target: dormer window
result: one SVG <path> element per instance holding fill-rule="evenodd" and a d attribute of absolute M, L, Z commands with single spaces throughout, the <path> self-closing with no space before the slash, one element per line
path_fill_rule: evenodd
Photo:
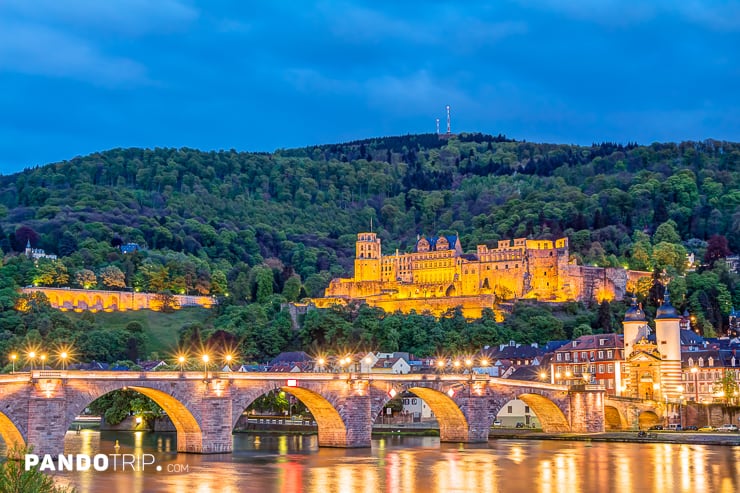
<path fill-rule="evenodd" d="M 573 340 L 575 341 L 572 341 L 572 347 L 575 347 L 573 348 L 577 347 L 577 341 Z"/>
<path fill-rule="evenodd" d="M 693 358 L 689 357 L 688 360 L 688 365 L 689 367 L 693 367 L 694 366 L 694 362 Z"/>
<path fill-rule="evenodd" d="M 704 365 L 704 361 L 703 357 L 699 357 L 698 362 L 698 366 L 703 367 Z"/>

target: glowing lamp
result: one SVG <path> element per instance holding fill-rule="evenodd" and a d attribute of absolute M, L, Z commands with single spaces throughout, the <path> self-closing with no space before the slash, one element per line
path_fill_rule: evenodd
<path fill-rule="evenodd" d="M 288 379 L 286 384 L 287 384 L 288 387 L 297 387 L 297 380 L 295 379 Z"/>

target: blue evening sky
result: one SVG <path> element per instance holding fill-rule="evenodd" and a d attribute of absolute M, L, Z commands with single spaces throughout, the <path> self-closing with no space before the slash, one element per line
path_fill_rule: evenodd
<path fill-rule="evenodd" d="M 139 0 L 1 0 L 0 5 L 0 173 L 5 173 L 114 147 L 181 147 L 262 151 L 380 136 L 434 131 L 434 118 L 444 119 L 444 105 L 452 105 L 452 132 L 477 131 L 533 141 L 587 144 L 604 141 L 651 143 L 657 141 L 740 139 L 740 3 L 733 1 L 663 0 L 315 1 Z"/>

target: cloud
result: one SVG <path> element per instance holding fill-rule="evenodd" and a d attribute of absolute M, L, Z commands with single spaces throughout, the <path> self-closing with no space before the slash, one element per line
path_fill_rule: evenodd
<path fill-rule="evenodd" d="M 13 24 L 0 21 L 0 71 L 5 71 L 36 75 L 76 79 L 99 85 L 114 85 L 146 82 L 146 72 L 144 67 L 131 59 L 104 55 L 90 42 L 67 33 L 39 25 L 25 24 Z"/>
<path fill-rule="evenodd" d="M 516 0 L 521 6 L 560 13 L 572 19 L 594 22 L 598 24 L 615 27 L 627 27 L 644 22 L 654 20 L 666 15 L 676 15 L 684 21 L 712 30 L 723 31 L 740 31 L 740 5 L 734 2 L 719 0 L 714 1 L 684 0 L 654 0 L 650 2 L 643 0 Z"/>
<path fill-rule="evenodd" d="M 0 15 L 4 17 L 15 16 L 22 20 L 48 25 L 62 25 L 74 27 L 83 27 L 87 30 L 121 33 L 129 35 L 139 35 L 151 32 L 163 32 L 179 30 L 197 18 L 200 13 L 195 8 L 177 0 L 35 0 L 31 2 L 24 0 L 4 0 L 0 5 Z"/>

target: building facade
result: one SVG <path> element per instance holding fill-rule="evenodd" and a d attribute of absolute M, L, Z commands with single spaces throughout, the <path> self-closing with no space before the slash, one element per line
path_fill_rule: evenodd
<path fill-rule="evenodd" d="M 325 292 L 325 297 L 313 300 L 317 306 L 322 307 L 349 300 L 361 300 L 390 312 L 400 310 L 407 313 L 413 310 L 420 312 L 427 311 L 439 315 L 454 307 L 461 306 L 466 316 L 479 317 L 485 308 L 494 309 L 498 301 L 526 298 L 549 302 L 620 299 L 639 279 L 651 274 L 617 268 L 603 268 L 577 265 L 570 261 L 567 237 L 554 240 L 531 240 L 522 238 L 499 241 L 495 248 L 479 245 L 474 253 L 464 253 L 458 236 L 419 236 L 412 252 L 383 255 L 381 242 L 376 233 L 366 232 L 357 235 L 354 277 L 333 279 Z"/>

